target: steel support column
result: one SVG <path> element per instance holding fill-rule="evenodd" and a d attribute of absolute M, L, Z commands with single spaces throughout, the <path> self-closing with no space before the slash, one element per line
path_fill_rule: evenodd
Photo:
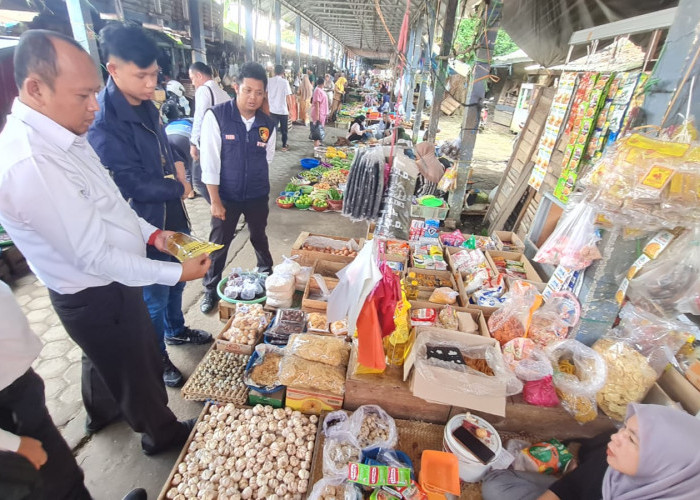
<path fill-rule="evenodd" d="M 246 37 L 245 35 L 246 55 L 246 62 L 254 61 L 255 57 L 254 29 L 253 24 L 253 0 L 242 0 L 244 6 Z"/>
<path fill-rule="evenodd" d="M 310 22 L 309 24 L 308 41 L 308 53 L 307 66 L 311 66 L 313 61 L 313 26 Z"/>
<path fill-rule="evenodd" d="M 66 3 L 74 39 L 88 52 L 99 70 L 99 77 L 102 83 L 101 62 L 95 36 L 89 5 L 86 1 L 78 0 L 67 0 Z"/>
<path fill-rule="evenodd" d="M 490 72 L 490 64 L 489 55 L 492 54 L 501 19 L 502 1 L 494 0 L 485 7 L 484 17 L 488 23 L 477 42 L 475 63 L 470 76 L 467 94 L 467 106 L 464 111 L 460 137 L 460 149 L 457 167 L 458 171 L 456 190 L 449 195 L 449 205 L 450 209 L 448 217 L 458 222 L 460 221 L 464 203 L 473 153 L 479 127 L 481 105 L 485 96 L 487 84 L 487 77 Z"/>
<path fill-rule="evenodd" d="M 282 64 L 281 45 L 282 40 L 281 37 L 281 4 L 280 0 L 275 0 L 275 38 L 276 42 L 275 57 L 275 61 L 277 65 Z"/>
<path fill-rule="evenodd" d="M 190 23 L 190 30 L 192 42 L 192 58 L 193 62 L 207 62 L 206 55 L 206 47 L 204 37 L 204 33 L 203 20 L 201 14 L 201 7 L 200 0 L 189 0 L 188 2 Z"/>
<path fill-rule="evenodd" d="M 422 115 L 425 105 L 425 99 L 428 75 L 430 74 L 431 38 L 429 35 L 428 38 L 424 46 L 421 35 L 419 44 L 420 43 L 423 49 L 423 61 L 420 75 L 415 76 L 420 79 L 419 94 L 414 120 L 414 124 L 412 134 L 412 139 L 414 143 L 417 143 L 419 138 Z M 426 21 L 430 27 L 431 20 L 426 18 Z"/>
<path fill-rule="evenodd" d="M 441 105 L 444 98 L 445 91 L 448 75 L 448 60 L 452 47 L 455 24 L 457 14 L 458 0 L 448 0 L 446 8 L 440 55 L 438 61 L 438 67 L 434 84 L 433 101 L 431 108 L 431 115 L 428 130 L 428 141 L 434 141 L 437 132 L 439 120 L 441 112 Z"/>
<path fill-rule="evenodd" d="M 297 14 L 296 23 L 295 35 L 296 55 L 296 72 L 298 73 L 301 68 L 301 51 L 300 53 L 301 47 L 301 16 Z"/>

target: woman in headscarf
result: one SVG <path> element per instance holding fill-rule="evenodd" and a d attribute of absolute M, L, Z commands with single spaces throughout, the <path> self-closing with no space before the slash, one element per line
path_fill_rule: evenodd
<path fill-rule="evenodd" d="M 358 115 L 351 124 L 349 128 L 349 132 L 347 136 L 347 141 L 363 141 L 371 134 L 365 131 L 364 120 L 365 122 L 365 115 Z"/>
<path fill-rule="evenodd" d="M 324 81 L 319 78 L 316 83 L 316 87 L 313 93 L 311 104 L 311 123 L 325 127 L 328 114 L 328 99 L 327 95 L 323 89 L 324 87 Z M 314 138 L 314 146 L 317 147 L 321 145 L 321 138 Z"/>
<path fill-rule="evenodd" d="M 299 98 L 300 104 L 299 119 L 305 126 L 307 115 L 307 110 L 310 105 L 310 101 L 313 93 L 313 88 L 310 81 L 308 72 L 305 67 L 302 75 L 301 82 L 299 90 Z"/>
<path fill-rule="evenodd" d="M 680 410 L 658 405 L 642 404 L 630 404 L 627 410 L 627 419 L 621 429 L 605 444 L 604 440 L 594 438 L 590 446 L 583 446 L 579 455 L 579 466 L 559 479 L 541 474 L 509 470 L 491 471 L 482 482 L 482 497 L 486 500 L 567 500 L 571 499 L 590 500 L 693 500 L 700 497 L 700 420 Z"/>

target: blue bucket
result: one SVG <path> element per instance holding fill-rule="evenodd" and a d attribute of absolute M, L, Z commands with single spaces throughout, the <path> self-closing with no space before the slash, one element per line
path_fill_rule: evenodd
<path fill-rule="evenodd" d="M 309 170 L 316 167 L 320 165 L 320 160 L 315 158 L 304 158 L 300 160 L 301 167 L 304 169 Z"/>

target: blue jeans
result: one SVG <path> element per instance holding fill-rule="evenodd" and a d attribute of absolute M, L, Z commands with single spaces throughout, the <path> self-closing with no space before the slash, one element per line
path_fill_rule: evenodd
<path fill-rule="evenodd" d="M 184 330 L 185 324 L 184 316 L 182 310 L 182 297 L 185 286 L 185 282 L 180 282 L 173 286 L 162 285 L 156 284 L 143 287 L 143 296 L 156 332 L 160 348 L 162 353 L 166 353 L 165 337 L 169 338 L 178 335 Z"/>

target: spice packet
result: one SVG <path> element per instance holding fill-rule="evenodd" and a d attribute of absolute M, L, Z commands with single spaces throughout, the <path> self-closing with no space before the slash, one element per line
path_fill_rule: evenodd
<path fill-rule="evenodd" d="M 392 486 L 404 487 L 410 485 L 411 481 L 411 469 L 387 466 L 383 466 L 367 465 L 353 462 L 348 464 L 348 481 L 371 487 Z"/>
<path fill-rule="evenodd" d="M 165 244 L 169 253 L 175 257 L 181 262 L 198 256 L 204 254 L 209 254 L 215 251 L 223 248 L 223 245 L 208 242 L 187 234 L 176 232 L 167 238 Z"/>

